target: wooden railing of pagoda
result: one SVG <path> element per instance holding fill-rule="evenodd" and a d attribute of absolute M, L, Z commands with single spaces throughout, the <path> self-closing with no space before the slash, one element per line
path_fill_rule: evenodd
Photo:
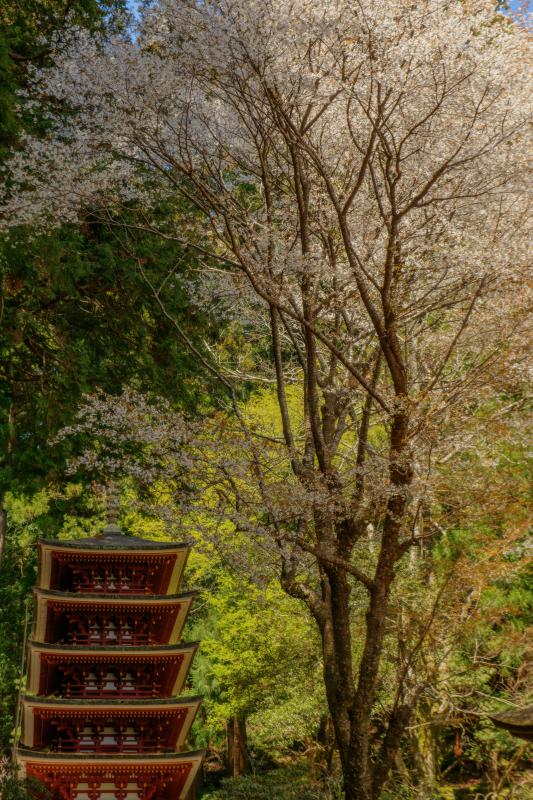
<path fill-rule="evenodd" d="M 101 571 L 97 568 L 88 567 L 81 569 L 72 566 L 72 590 L 77 593 L 94 594 L 111 594 L 144 595 L 153 593 L 153 577 L 155 570 L 118 568 L 114 570 L 105 569 Z"/>
<path fill-rule="evenodd" d="M 136 684 L 133 682 L 125 682 L 121 685 L 111 688 L 106 685 L 99 685 L 95 682 L 82 685 L 76 685 L 72 684 L 66 687 L 65 692 L 65 697 L 75 698 L 106 698 L 113 696 L 124 698 L 150 698 L 157 697 L 160 691 L 160 684 Z"/>
<path fill-rule="evenodd" d="M 59 753 L 102 754 L 110 753 L 127 754 L 147 754 L 159 752 L 161 748 L 161 740 L 117 734 L 113 735 L 106 734 L 100 735 L 96 734 L 69 738 L 58 738 L 52 742 L 52 750 Z"/>
<path fill-rule="evenodd" d="M 100 754 L 109 753 L 142 754 L 157 752 L 164 748 L 168 737 L 168 730 L 166 725 L 160 721 L 146 721 L 129 724 L 118 721 L 103 723 L 95 720 L 90 717 L 79 720 L 72 720 L 57 718 L 50 720 L 54 731 L 51 741 L 51 749 L 56 752 L 73 753 L 91 753 Z"/>
<path fill-rule="evenodd" d="M 62 643 L 66 644 L 88 646 L 112 646 L 116 645 L 129 646 L 143 646 L 155 644 L 160 640 L 157 634 L 157 622 L 148 614 L 144 612 L 137 614 L 114 614 L 84 617 L 80 612 L 67 614 L 68 628 L 62 639 Z M 162 617 L 164 622 L 172 613 L 172 609 L 167 609 Z"/>
<path fill-rule="evenodd" d="M 69 677 L 64 680 L 60 688 L 60 693 L 67 698 L 103 698 L 110 697 L 143 698 L 160 696 L 162 685 L 154 678 L 143 672 L 136 677 L 106 673 L 93 673 Z"/>
<path fill-rule="evenodd" d="M 71 631 L 67 634 L 67 643 L 74 645 L 101 645 L 106 646 L 110 645 L 135 646 L 143 646 L 157 643 L 157 639 L 152 633 L 138 633 L 125 630 L 108 628 L 101 629 L 94 629 L 87 632 Z"/>

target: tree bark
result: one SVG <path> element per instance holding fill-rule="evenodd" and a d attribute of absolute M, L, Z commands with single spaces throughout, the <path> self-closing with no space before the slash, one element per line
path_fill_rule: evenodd
<path fill-rule="evenodd" d="M 386 630 L 387 615 L 395 567 L 403 552 L 400 542 L 400 535 L 407 504 L 407 489 L 412 479 L 412 465 L 407 445 L 408 419 L 404 412 L 395 415 L 392 423 L 389 463 L 391 490 L 382 535 L 380 551 L 372 585 L 366 619 L 364 647 L 354 691 L 350 619 L 350 587 L 346 571 L 325 568 L 327 592 L 322 594 L 327 610 L 321 625 L 326 691 L 337 739 L 344 778 L 346 800 L 378 800 L 390 771 L 411 713 L 410 708 L 400 705 L 393 709 L 381 746 L 379 758 L 374 761 L 372 757 L 372 715 Z M 344 557 L 349 559 L 349 552 L 338 551 Z"/>
<path fill-rule="evenodd" d="M 0 566 L 2 562 L 5 546 L 7 531 L 7 512 L 4 506 L 4 501 L 3 497 L 0 497 Z"/>
<path fill-rule="evenodd" d="M 9 468 L 11 464 L 15 441 L 15 408 L 13 399 L 10 404 L 8 418 L 8 431 L 5 464 Z M 5 495 L 6 487 L 4 486 L 0 491 L 0 564 L 1 566 L 5 547 L 7 532 L 7 511 L 5 507 Z"/>
<path fill-rule="evenodd" d="M 248 772 L 250 764 L 247 743 L 247 739 L 246 720 L 244 715 L 234 715 L 228 720 L 227 727 L 227 753 L 228 775 L 232 777 L 237 777 Z"/>
<path fill-rule="evenodd" d="M 422 724 L 412 730 L 410 740 L 414 764 L 416 771 L 417 793 L 421 800 L 433 796 L 438 778 L 438 753 L 437 742 L 433 726 Z M 429 719 L 430 715 L 423 713 L 418 717 L 422 720 Z"/>

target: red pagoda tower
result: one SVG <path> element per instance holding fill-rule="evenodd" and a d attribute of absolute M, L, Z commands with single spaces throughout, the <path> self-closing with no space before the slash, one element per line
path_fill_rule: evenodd
<path fill-rule="evenodd" d="M 185 741 L 201 701 L 198 697 L 177 697 L 184 686 L 197 644 L 181 644 L 181 633 L 195 593 L 178 594 L 180 582 L 189 551 L 188 545 L 154 541 L 124 535 L 113 522 L 98 536 L 74 540 L 39 540 L 39 571 L 35 597 L 35 622 L 28 648 L 27 692 L 22 696 L 22 734 L 16 755 L 24 775 L 39 779 L 49 790 L 52 800 L 188 800 L 204 752 L 184 752 Z"/>

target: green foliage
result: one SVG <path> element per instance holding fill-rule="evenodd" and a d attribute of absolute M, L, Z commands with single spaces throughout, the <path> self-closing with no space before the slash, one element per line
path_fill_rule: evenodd
<path fill-rule="evenodd" d="M 235 779 L 224 780 L 220 789 L 201 794 L 202 800 L 329 800 L 333 795 L 326 794 L 318 787 L 314 788 L 309 785 L 309 776 L 305 764 L 301 764 L 294 767 L 288 767 L 257 775 L 253 775 Z"/>
<path fill-rule="evenodd" d="M 286 596 L 274 581 L 258 588 L 240 576 L 220 570 L 209 589 L 204 591 L 201 598 L 202 616 L 191 624 L 187 634 L 189 638 L 201 640 L 201 647 L 192 670 L 194 690 L 205 695 L 204 710 L 207 719 L 196 733 L 198 746 L 223 741 L 226 721 L 235 714 L 247 719 L 249 748 L 278 755 L 316 734 L 325 706 L 321 677 L 321 663 L 315 630 L 297 602 Z M 189 570 L 194 574 L 194 561 Z"/>
<path fill-rule="evenodd" d="M 136 258 L 141 258 L 149 275 L 157 284 L 178 261 L 177 275 L 167 301 L 168 312 L 180 319 L 194 341 L 209 333 L 208 320 L 192 310 L 181 277 L 188 270 L 191 260 L 181 259 L 175 245 L 144 236 L 131 243 L 134 255 L 124 249 L 109 231 L 95 224 L 82 231 L 69 227 L 56 234 L 36 236 L 29 231 L 14 231 L 0 243 L 1 314 L 0 355 L 0 487 L 14 489 L 16 480 L 24 491 L 35 477 L 38 481 L 51 470 L 57 475 L 65 453 L 49 450 L 49 441 L 58 429 L 71 421 L 83 393 L 97 388 L 117 393 L 125 383 L 134 383 L 140 389 L 174 397 L 179 386 L 181 404 L 192 406 L 205 393 L 198 377 L 198 366 L 176 336 L 172 324 L 165 318 L 136 268 Z"/>
<path fill-rule="evenodd" d="M 48 800 L 50 794 L 41 782 L 33 778 L 20 778 L 16 768 L 4 758 L 0 762 L 0 797 L 4 800 Z"/>
<path fill-rule="evenodd" d="M 36 577 L 36 539 L 50 526 L 49 501 L 43 492 L 31 500 L 21 497 L 17 501 L 7 498 L 9 520 L 0 575 L 0 604 L 2 611 L 0 618 L 0 746 L 6 749 L 11 745 L 18 693 L 21 683 L 24 648 L 24 635 L 29 629 L 31 621 L 31 593 Z"/>
<path fill-rule="evenodd" d="M 169 315 L 178 320 L 182 330 L 199 348 L 204 339 L 211 339 L 216 326 L 190 305 L 187 289 L 188 275 L 195 261 L 174 242 L 134 231 L 140 208 L 116 211 L 121 222 L 133 226 L 119 238 L 115 227 L 102 225 L 87 212 L 83 225 L 67 225 L 51 234 L 20 227 L 0 237 L 0 509 L 5 491 L 33 492 L 46 482 L 60 477 L 68 452 L 63 445 L 50 449 L 50 441 L 59 428 L 69 424 L 84 392 L 101 389 L 114 394 L 126 383 L 175 399 L 179 391 L 179 403 L 189 408 L 208 397 L 197 362 L 180 339 L 173 323 L 162 311 L 141 271 L 157 286 L 172 272 L 162 295 Z M 0 163 L 23 144 L 23 131 L 42 127 L 44 109 L 37 107 L 32 120 L 16 109 L 18 91 L 25 90 L 32 64 L 47 65 L 51 41 L 60 38 L 67 22 L 94 31 L 112 33 L 124 25 L 125 0 L 33 0 L 23 3 L 6 1 L 0 10 Z M 154 211 L 160 225 L 184 210 L 168 205 Z"/>

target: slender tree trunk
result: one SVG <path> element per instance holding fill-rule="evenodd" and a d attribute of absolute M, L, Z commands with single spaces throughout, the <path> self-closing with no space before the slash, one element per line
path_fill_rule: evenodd
<path fill-rule="evenodd" d="M 423 724 L 424 720 L 430 720 L 430 710 L 426 708 L 426 712 L 418 716 L 422 723 L 411 731 L 410 742 L 416 774 L 417 790 L 418 797 L 422 800 L 433 796 L 437 784 L 438 774 L 438 746 L 434 727 L 429 724 Z"/>
<path fill-rule="evenodd" d="M 13 399 L 10 404 L 8 419 L 8 431 L 6 452 L 4 464 L 10 468 L 15 442 L 15 408 Z M 5 507 L 5 495 L 6 487 L 4 486 L 0 491 L 0 565 L 1 567 L 5 547 L 7 532 L 7 511 Z"/>
<path fill-rule="evenodd" d="M 3 495 L 0 498 L 0 565 L 1 567 L 4 552 L 7 533 L 7 512 L 4 506 L 4 500 Z"/>
<path fill-rule="evenodd" d="M 320 748 L 319 754 L 315 759 L 315 766 L 321 766 L 325 775 L 331 776 L 333 768 L 333 760 L 336 746 L 335 733 L 330 715 L 323 715 L 320 720 L 320 724 L 316 739 L 317 743 Z"/>
<path fill-rule="evenodd" d="M 247 744 L 247 739 L 246 720 L 244 715 L 234 715 L 228 720 L 227 729 L 227 752 L 228 774 L 232 777 L 237 777 L 244 774 L 249 771 L 249 758 Z"/>

